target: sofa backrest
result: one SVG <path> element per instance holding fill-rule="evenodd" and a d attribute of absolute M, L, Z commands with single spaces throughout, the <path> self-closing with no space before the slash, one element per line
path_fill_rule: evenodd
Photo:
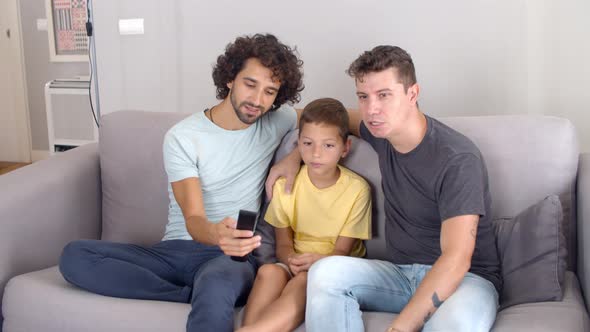
<path fill-rule="evenodd" d="M 563 228 L 566 239 L 566 247 L 568 251 L 568 269 L 575 271 L 576 259 L 576 207 L 575 190 L 579 153 L 578 142 L 574 126 L 569 120 L 551 116 L 529 115 L 510 115 L 504 116 L 460 117 L 440 118 L 441 121 L 470 138 L 479 148 L 486 162 L 492 198 L 492 218 L 514 217 L 525 209 L 552 194 L 559 195 L 563 208 Z"/>
<path fill-rule="evenodd" d="M 163 164 L 162 144 L 165 133 L 176 123 L 190 115 L 181 113 L 162 113 L 139 111 L 118 111 L 101 117 L 99 136 L 99 143 L 102 189 L 102 239 L 117 242 L 127 242 L 146 245 L 156 243 L 162 239 L 167 221 L 168 207 L 167 180 Z"/>
<path fill-rule="evenodd" d="M 557 117 L 516 115 L 511 116 L 453 117 L 438 119 L 469 137 L 480 149 L 487 163 L 493 202 L 492 213 L 494 218 L 515 216 L 529 206 L 551 194 L 559 194 L 564 208 L 564 225 L 567 241 L 569 269 L 575 269 L 575 184 L 579 153 L 574 127 L 568 120 Z M 170 127 L 188 115 L 183 113 L 163 113 L 132 111 L 120 111 L 104 115 L 101 120 L 100 137 L 100 152 L 103 198 L 103 225 L 102 238 L 106 240 L 144 244 L 155 243 L 161 239 L 167 219 L 167 181 L 163 166 L 162 145 L 164 135 Z M 358 140 L 344 164 L 365 177 L 372 186 L 374 194 L 374 239 L 367 244 L 369 256 L 373 258 L 385 258 L 383 200 L 376 154 L 365 141 Z"/>

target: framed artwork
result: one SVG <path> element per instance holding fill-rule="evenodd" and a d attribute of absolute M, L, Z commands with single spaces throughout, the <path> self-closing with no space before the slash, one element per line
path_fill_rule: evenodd
<path fill-rule="evenodd" d="M 46 0 L 46 7 L 48 30 L 50 56 L 50 60 L 56 62 L 87 62 L 88 58 L 89 40 L 86 34 L 86 30 L 85 25 L 88 19 L 88 0 Z"/>

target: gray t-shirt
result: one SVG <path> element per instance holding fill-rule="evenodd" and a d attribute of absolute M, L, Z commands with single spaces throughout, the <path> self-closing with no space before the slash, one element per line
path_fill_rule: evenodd
<path fill-rule="evenodd" d="M 374 138 L 362 122 L 360 132 L 362 138 L 369 142 L 378 154 L 385 200 L 386 223 L 385 227 L 387 248 L 390 253 L 390 261 L 396 264 L 420 264 L 433 265 L 441 254 L 440 241 L 441 226 L 443 221 L 456 216 L 472 214 L 480 215 L 475 249 L 472 258 L 470 271 L 492 282 L 498 291 L 501 289 L 500 265 L 491 220 L 491 200 L 485 163 L 477 147 L 468 138 L 438 121 L 426 116 L 428 128 L 422 142 L 414 149 L 408 153 L 403 154 L 396 151 L 387 139 Z"/>

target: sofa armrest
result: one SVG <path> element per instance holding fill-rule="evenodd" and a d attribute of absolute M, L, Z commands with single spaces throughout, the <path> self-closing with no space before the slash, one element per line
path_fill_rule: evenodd
<path fill-rule="evenodd" d="M 577 270 L 579 279 L 587 309 L 590 313 L 590 153 L 582 153 L 579 159 L 577 183 L 577 220 L 578 266 Z"/>
<path fill-rule="evenodd" d="M 69 151 L 0 176 L 0 300 L 7 282 L 13 276 L 45 268 L 57 264 L 62 248 L 71 240 L 83 238 L 99 239 L 101 215 L 101 185 L 98 146 L 96 142 Z"/>

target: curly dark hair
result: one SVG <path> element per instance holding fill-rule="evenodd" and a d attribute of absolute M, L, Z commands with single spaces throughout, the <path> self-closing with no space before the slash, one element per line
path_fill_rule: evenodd
<path fill-rule="evenodd" d="M 350 66 L 346 73 L 357 80 L 362 80 L 363 75 L 373 72 L 379 72 L 389 68 L 396 68 L 399 82 L 403 84 L 407 93 L 408 88 L 417 82 L 416 77 L 415 68 L 411 56 L 405 50 L 396 46 L 382 45 L 374 47 L 371 51 L 366 51 L 357 58 Z"/>
<path fill-rule="evenodd" d="M 277 79 L 281 84 L 273 105 L 270 110 L 273 111 L 286 102 L 294 104 L 300 101 L 300 93 L 304 88 L 302 79 L 303 75 L 302 70 L 303 61 L 298 58 L 296 48 L 292 48 L 282 43 L 272 34 L 257 34 L 250 36 L 242 36 L 237 38 L 234 42 L 227 45 L 224 53 L 217 58 L 217 62 L 214 67 L 212 76 L 216 87 L 216 95 L 218 99 L 225 99 L 231 90 L 227 87 L 227 83 L 233 81 L 237 75 L 242 69 L 246 61 L 251 58 L 255 58 L 259 60 L 262 65 L 270 69 L 273 75 L 273 79 Z"/>

